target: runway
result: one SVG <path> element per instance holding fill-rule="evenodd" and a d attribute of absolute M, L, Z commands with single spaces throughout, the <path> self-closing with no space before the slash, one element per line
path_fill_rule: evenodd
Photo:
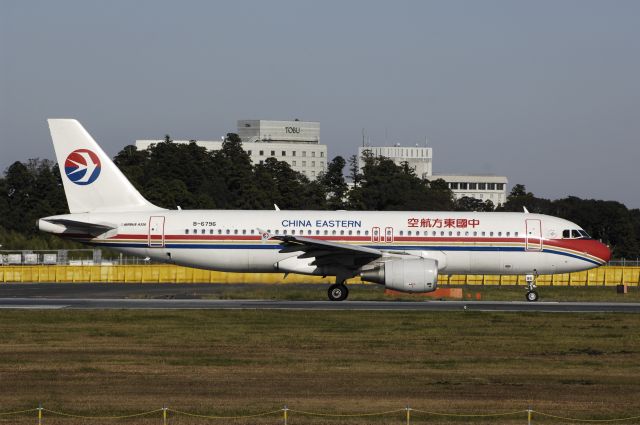
<path fill-rule="evenodd" d="M 168 310 L 193 309 L 238 310 L 244 309 L 259 310 L 301 310 L 420 311 L 463 311 L 572 313 L 595 312 L 640 313 L 640 303 L 570 302 L 537 302 L 533 303 L 517 301 L 441 301 L 437 300 L 405 301 L 351 301 L 337 302 L 323 301 L 251 300 L 205 299 L 208 296 L 213 298 L 220 289 L 213 285 L 183 285 L 167 284 L 163 285 L 147 284 L 140 285 L 124 284 L 0 284 L 0 309 L 163 309 Z"/>
<path fill-rule="evenodd" d="M 168 310 L 191 309 L 239 310 L 245 309 L 258 310 L 340 310 L 351 311 L 355 310 L 384 311 L 481 311 L 504 312 L 561 312 L 566 313 L 597 312 L 640 313 L 640 303 L 561 303 L 545 302 L 529 303 L 525 302 L 439 301 L 406 302 L 394 301 L 346 301 L 342 302 L 320 301 L 243 300 L 211 300 L 143 299 L 97 299 L 75 298 L 1 298 L 0 309 L 161 309 Z"/>

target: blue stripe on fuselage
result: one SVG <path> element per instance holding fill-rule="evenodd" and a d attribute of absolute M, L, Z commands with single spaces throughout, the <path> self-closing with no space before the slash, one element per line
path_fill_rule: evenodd
<path fill-rule="evenodd" d="M 448 251 L 497 252 L 525 252 L 525 247 L 476 246 L 435 246 L 389 245 L 361 245 L 365 247 L 381 250 L 401 250 L 434 251 Z M 283 247 L 278 244 L 182 244 L 168 243 L 163 247 L 169 249 L 244 249 L 259 250 L 280 249 Z M 548 248 L 544 248 L 542 252 L 574 258 L 599 266 L 604 263 L 579 255 Z M 127 248 L 149 248 L 147 243 L 107 243 L 93 243 L 93 245 Z"/>

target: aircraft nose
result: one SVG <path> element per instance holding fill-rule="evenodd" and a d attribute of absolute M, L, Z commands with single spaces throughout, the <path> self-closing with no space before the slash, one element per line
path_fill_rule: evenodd
<path fill-rule="evenodd" d="M 599 258 L 605 263 L 609 261 L 611 257 L 611 251 L 608 246 L 598 241 L 592 241 L 589 248 L 589 254 Z"/>

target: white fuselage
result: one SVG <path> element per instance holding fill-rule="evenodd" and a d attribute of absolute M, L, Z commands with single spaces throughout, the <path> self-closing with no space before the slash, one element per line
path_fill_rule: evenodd
<path fill-rule="evenodd" d="M 73 214 L 54 217 L 114 227 L 98 237 L 79 234 L 65 234 L 62 227 L 48 226 L 41 221 L 41 229 L 79 240 L 89 244 L 107 247 L 159 261 L 207 269 L 236 272 L 283 272 L 277 264 L 288 258 L 296 257 L 296 252 L 280 253 L 281 245 L 279 240 L 264 240 L 262 234 L 301 236 L 344 244 L 353 244 L 373 248 L 390 254 L 399 253 L 437 260 L 439 274 L 547 274 L 580 271 L 600 266 L 608 260 L 608 249 L 592 239 L 563 237 L 564 232 L 581 228 L 566 220 L 545 215 L 522 213 L 334 211 L 293 211 L 197 210 L 190 211 L 158 210 L 159 211 Z M 293 272 L 312 274 L 323 274 L 310 268 L 295 266 Z"/>

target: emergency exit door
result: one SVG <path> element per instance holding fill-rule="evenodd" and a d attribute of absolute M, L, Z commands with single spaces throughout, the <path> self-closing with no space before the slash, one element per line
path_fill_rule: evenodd
<path fill-rule="evenodd" d="M 541 220 L 537 219 L 525 219 L 526 229 L 526 234 L 525 243 L 527 251 L 542 251 L 543 245 L 541 226 Z"/>
<path fill-rule="evenodd" d="M 164 227 L 165 217 L 161 216 L 153 216 L 149 218 L 148 237 L 148 246 L 152 248 L 159 248 L 164 247 Z"/>

